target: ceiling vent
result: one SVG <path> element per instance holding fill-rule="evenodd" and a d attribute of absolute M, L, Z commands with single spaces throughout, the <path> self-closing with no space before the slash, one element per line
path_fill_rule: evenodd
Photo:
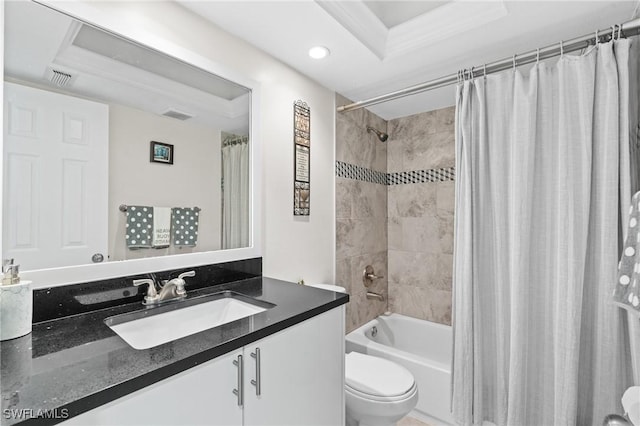
<path fill-rule="evenodd" d="M 49 80 L 54 84 L 59 87 L 64 87 L 71 81 L 72 75 L 68 73 L 59 70 L 51 69 L 51 72 L 49 76 Z"/>
<path fill-rule="evenodd" d="M 193 116 L 187 113 L 186 113 L 171 109 L 170 109 L 161 114 L 161 115 L 173 118 L 184 121 L 189 119 L 194 117 Z"/>

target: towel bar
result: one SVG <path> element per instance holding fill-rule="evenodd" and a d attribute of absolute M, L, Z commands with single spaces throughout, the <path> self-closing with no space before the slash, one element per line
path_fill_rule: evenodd
<path fill-rule="evenodd" d="M 126 212 L 128 208 L 129 207 L 125 204 L 121 204 L 119 207 L 119 210 L 122 212 Z M 202 210 L 200 208 L 196 206 L 195 208 L 194 206 L 194 210 L 198 212 Z"/>

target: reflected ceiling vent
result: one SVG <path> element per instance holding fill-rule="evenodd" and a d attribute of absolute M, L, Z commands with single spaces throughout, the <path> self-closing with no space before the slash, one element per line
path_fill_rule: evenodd
<path fill-rule="evenodd" d="M 64 87 L 68 85 L 72 77 L 72 75 L 68 73 L 59 70 L 53 69 L 49 69 L 49 73 L 48 78 L 50 82 L 59 87 Z"/>
<path fill-rule="evenodd" d="M 172 109 L 170 109 L 161 114 L 161 115 L 173 118 L 184 121 L 189 119 L 194 117 L 193 116 L 187 113 L 182 112 Z"/>

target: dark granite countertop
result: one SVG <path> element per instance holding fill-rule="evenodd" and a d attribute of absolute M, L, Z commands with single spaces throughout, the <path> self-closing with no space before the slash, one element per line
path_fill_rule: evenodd
<path fill-rule="evenodd" d="M 4 425 L 21 424 L 54 424 L 108 402 L 279 331 L 348 302 L 348 295 L 308 287 L 264 277 L 258 277 L 230 283 L 212 286 L 187 293 L 189 298 L 228 290 L 276 305 L 261 313 L 145 350 L 133 349 L 103 322 L 107 318 L 119 314 L 148 309 L 137 302 L 34 324 L 32 334 L 0 343 L 2 407 L 0 423 Z"/>

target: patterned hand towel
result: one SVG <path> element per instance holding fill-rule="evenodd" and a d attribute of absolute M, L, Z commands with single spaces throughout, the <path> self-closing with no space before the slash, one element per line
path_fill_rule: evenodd
<path fill-rule="evenodd" d="M 152 243 L 153 219 L 153 208 L 148 206 L 127 206 L 126 217 L 127 217 L 125 235 L 127 247 L 131 249 L 150 248 Z"/>
<path fill-rule="evenodd" d="M 621 259 L 619 265 L 618 279 L 613 298 L 615 303 L 624 308 L 636 312 L 640 314 L 640 287 L 638 282 L 640 279 L 640 192 L 637 192 L 632 198 L 629 216 L 628 230 Z"/>
<path fill-rule="evenodd" d="M 199 208 L 190 208 L 176 207 L 172 209 L 172 225 L 173 243 L 177 246 L 197 246 L 199 216 Z"/>
<path fill-rule="evenodd" d="M 170 231 L 171 225 L 171 209 L 168 207 L 153 207 L 153 221 L 152 244 L 153 248 L 159 248 L 168 247 L 170 244 L 170 239 L 171 235 Z"/>

